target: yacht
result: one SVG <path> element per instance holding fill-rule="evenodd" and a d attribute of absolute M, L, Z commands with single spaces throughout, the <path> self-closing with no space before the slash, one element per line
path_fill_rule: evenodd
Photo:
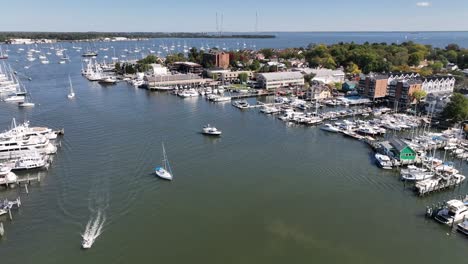
<path fill-rule="evenodd" d="M 324 125 L 319 129 L 330 132 L 340 132 L 340 128 L 337 127 L 331 124 L 326 124 Z"/>
<path fill-rule="evenodd" d="M 468 218 L 468 208 L 466 204 L 462 201 L 460 200 L 451 200 L 447 201 L 444 208 L 438 212 L 435 218 L 438 222 L 445 224 L 450 225 L 454 223 L 462 221 L 467 218 Z"/>
<path fill-rule="evenodd" d="M 240 109 L 245 109 L 249 108 L 250 105 L 249 104 L 246 100 L 237 100 L 239 101 L 235 101 L 231 104 L 234 106 Z"/>
<path fill-rule="evenodd" d="M 260 112 L 267 114 L 272 114 L 277 113 L 281 110 L 275 107 L 269 106 L 262 106 L 260 110 Z"/>
<path fill-rule="evenodd" d="M 23 102 L 19 102 L 18 105 L 19 107 L 23 107 L 26 108 L 33 107 L 36 105 L 28 99 L 27 98 L 29 97 L 25 97 L 25 100 Z"/>
<path fill-rule="evenodd" d="M 215 127 L 208 124 L 209 125 L 204 126 L 202 130 L 202 134 L 209 135 L 218 136 L 222 134 L 222 132 Z"/>
<path fill-rule="evenodd" d="M 0 134 L 0 140 L 10 140 L 14 139 L 35 136 L 45 136 L 48 140 L 53 140 L 57 138 L 57 134 L 51 129 L 46 127 L 29 127 L 29 121 L 25 121 L 23 124 L 17 125 L 14 117 L 12 121 L 11 129 L 7 131 Z"/>
<path fill-rule="evenodd" d="M 25 96 L 23 95 L 12 95 L 4 99 L 5 102 L 16 102 L 16 103 L 20 102 L 24 102 L 25 98 Z"/>
<path fill-rule="evenodd" d="M 116 78 L 112 76 L 107 76 L 109 77 L 105 77 L 99 80 L 98 82 L 101 84 L 114 84 L 118 81 L 117 80 Z"/>
<path fill-rule="evenodd" d="M 70 76 L 69 75 L 70 90 L 69 94 L 66 96 L 70 99 L 72 99 L 76 96 L 75 95 L 72 84 Z"/>
<path fill-rule="evenodd" d="M 468 235 L 468 220 L 464 220 L 463 222 L 458 224 L 457 227 L 457 231 L 458 231 L 466 235 Z"/>
<path fill-rule="evenodd" d="M 215 102 L 224 102 L 231 101 L 231 97 L 227 96 L 219 96 L 215 97 L 212 101 Z"/>
<path fill-rule="evenodd" d="M 43 137 L 32 136 L 24 139 L 16 140 L 10 140 L 0 141 L 0 159 L 6 159 L 19 158 L 25 155 L 37 153 L 42 154 L 52 154 L 56 153 L 57 149 L 46 137 L 42 136 Z"/>
<path fill-rule="evenodd" d="M 173 174 L 172 176 L 170 165 L 165 152 L 164 144 L 162 144 L 163 153 L 163 157 L 162 161 L 163 165 L 159 167 L 155 168 L 155 171 L 156 175 L 163 179 L 170 180 L 174 179 L 173 178 Z"/>
<path fill-rule="evenodd" d="M 84 53 L 83 52 L 82 57 L 94 57 L 98 56 L 98 53 L 90 51 L 88 51 Z"/>
<path fill-rule="evenodd" d="M 184 90 L 178 93 L 179 96 L 184 98 L 191 97 L 195 97 L 199 96 L 198 92 L 194 89 L 190 89 L 188 90 Z"/>
<path fill-rule="evenodd" d="M 30 155 L 25 155 L 15 160 L 12 160 L 10 163 L 6 162 L 7 166 L 11 167 L 12 170 L 27 170 L 43 168 L 47 168 L 49 164 L 48 156 L 46 155 L 41 155 L 37 153 Z"/>
<path fill-rule="evenodd" d="M 380 168 L 381 167 L 383 169 L 392 169 L 393 165 L 391 160 L 389 156 L 376 153 L 375 156 L 377 162 Z"/>

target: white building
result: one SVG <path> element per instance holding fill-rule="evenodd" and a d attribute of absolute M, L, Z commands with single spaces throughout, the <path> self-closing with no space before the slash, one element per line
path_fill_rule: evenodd
<path fill-rule="evenodd" d="M 455 78 L 452 76 L 446 76 L 442 77 L 438 77 L 424 78 L 423 81 L 422 85 L 422 89 L 429 94 L 431 94 L 453 93 L 453 92 L 455 85 Z"/>
<path fill-rule="evenodd" d="M 151 64 L 151 65 L 153 72 L 154 75 L 167 75 L 169 73 L 168 68 L 163 66 L 160 64 Z"/>
<path fill-rule="evenodd" d="M 298 68 L 300 69 L 295 69 L 305 74 L 314 74 L 315 76 L 312 80 L 318 81 L 327 84 L 339 83 L 343 83 L 345 80 L 345 75 L 344 71 L 340 69 L 334 70 L 323 68 L 318 68 L 314 69 L 310 68 Z"/>
<path fill-rule="evenodd" d="M 420 77 L 419 73 L 391 73 L 388 79 L 388 84 L 390 85 L 391 82 L 395 80 L 399 80 L 403 79 L 404 80 L 415 79 L 419 77 Z"/>
<path fill-rule="evenodd" d="M 287 87 L 304 86 L 304 78 L 301 72 L 272 72 L 270 73 L 261 73 L 257 74 L 256 78 L 258 83 L 261 88 L 270 89 L 274 89 L 278 88 Z"/>

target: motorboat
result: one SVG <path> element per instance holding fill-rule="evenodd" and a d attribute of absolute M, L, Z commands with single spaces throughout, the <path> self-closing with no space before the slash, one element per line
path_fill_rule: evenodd
<path fill-rule="evenodd" d="M 82 244 L 82 248 L 85 249 L 90 249 L 92 246 L 94 242 L 94 239 L 86 237 L 83 237 Z"/>
<path fill-rule="evenodd" d="M 450 200 L 445 203 L 445 207 L 439 211 L 435 217 L 436 220 L 441 223 L 449 225 L 462 221 L 467 218 L 468 218 L 468 207 L 463 201 L 454 199 L 455 200 Z"/>
<path fill-rule="evenodd" d="M 189 90 L 184 90 L 178 93 L 179 96 L 184 98 L 191 97 L 195 97 L 199 96 L 198 92 L 194 89 L 187 89 Z"/>
<path fill-rule="evenodd" d="M 173 177 L 168 159 L 167 158 L 164 146 L 164 144 L 162 144 L 163 153 L 163 157 L 162 161 L 163 165 L 155 168 L 155 172 L 157 176 L 163 179 L 170 180 L 174 179 L 173 178 Z"/>
<path fill-rule="evenodd" d="M 393 165 L 393 164 L 390 157 L 386 155 L 376 153 L 375 156 L 377 163 L 382 169 L 392 169 Z"/>
<path fill-rule="evenodd" d="M 320 129 L 325 131 L 332 132 L 340 132 L 341 130 L 337 127 L 331 124 L 324 124 Z"/>
<path fill-rule="evenodd" d="M 9 167 L 5 166 L 1 166 L 0 169 L 0 185 L 10 184 L 11 183 L 15 183 L 17 180 L 17 175 L 10 170 L 13 170 Z"/>
<path fill-rule="evenodd" d="M 227 96 L 219 96 L 215 97 L 212 101 L 215 102 L 224 102 L 231 101 L 231 97 Z"/>
<path fill-rule="evenodd" d="M 75 95 L 72 84 L 70 76 L 69 75 L 70 90 L 68 95 L 66 96 L 70 99 L 72 99 L 76 96 Z"/>
<path fill-rule="evenodd" d="M 27 154 L 33 154 L 37 153 L 42 154 L 53 154 L 57 152 L 57 147 L 50 143 L 48 139 L 44 136 L 32 136 L 22 139 L 13 139 L 2 141 L 0 141 L 0 159 L 10 159 L 19 158 Z"/>
<path fill-rule="evenodd" d="M 47 168 L 49 165 L 49 160 L 47 155 L 41 155 L 37 153 L 30 155 L 25 155 L 9 163 L 5 162 L 12 170 L 27 170 L 43 168 Z"/>
<path fill-rule="evenodd" d="M 103 84 L 114 84 L 118 81 L 117 80 L 114 76 L 108 76 L 106 77 L 105 77 L 99 80 L 98 83 Z"/>
<path fill-rule="evenodd" d="M 218 136 L 222 134 L 222 132 L 215 127 L 208 124 L 209 125 L 204 126 L 202 130 L 202 134 L 216 136 Z"/>
<path fill-rule="evenodd" d="M 231 104 L 237 108 L 241 109 L 245 109 L 249 108 L 250 105 L 249 104 L 246 100 L 239 100 L 235 101 Z"/>
<path fill-rule="evenodd" d="M 262 106 L 260 110 L 260 112 L 267 114 L 272 114 L 280 112 L 280 109 L 277 108 L 272 106 Z"/>
<path fill-rule="evenodd" d="M 88 51 L 84 53 L 83 52 L 82 57 L 94 57 L 98 56 L 98 53 L 90 51 Z"/>
<path fill-rule="evenodd" d="M 464 220 L 463 222 L 458 224 L 457 227 L 457 231 L 458 231 L 466 235 L 468 235 L 468 220 Z"/>
<path fill-rule="evenodd" d="M 14 95 L 10 96 L 4 99 L 5 102 L 23 102 L 25 100 L 25 96 L 23 95 Z"/>

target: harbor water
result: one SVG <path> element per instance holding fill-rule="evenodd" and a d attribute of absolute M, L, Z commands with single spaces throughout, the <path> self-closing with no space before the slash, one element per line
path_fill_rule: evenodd
<path fill-rule="evenodd" d="M 211 103 L 201 98 L 182 99 L 167 93 L 153 92 L 135 88 L 123 82 L 116 85 L 104 86 L 88 81 L 80 75 L 82 55 L 71 49 L 71 44 L 63 44 L 69 49 L 70 63 L 62 64 L 52 54 L 49 65 L 26 62 L 24 54 L 10 53 L 9 62 L 30 91 L 36 106 L 30 109 L 20 109 L 14 104 L 0 102 L 0 128 L 7 129 L 13 117 L 19 121 L 30 120 L 32 125 L 41 125 L 66 131 L 49 171 L 17 173 L 21 176 L 41 174 L 41 183 L 29 185 L 29 195 L 21 188 L 0 191 L 0 199 L 21 196 L 22 206 L 13 216 L 12 222 L 2 215 L 6 235 L 0 241 L 0 264 L 29 263 L 146 263 L 150 262 L 173 263 L 378 263 L 462 263 L 467 257 L 467 237 L 424 217 L 425 206 L 468 193 L 467 185 L 421 198 L 416 196 L 409 186 L 400 182 L 398 172 L 381 170 L 375 164 L 373 152 L 362 142 L 323 131 L 317 127 L 289 126 L 275 117 L 261 114 L 256 109 L 241 111 L 227 103 Z M 81 250 L 81 236 L 90 220 L 95 219 L 100 214 L 103 229 L 90 250 Z M 154 168 L 161 164 L 162 152 L 161 141 L 164 145 L 173 170 L 174 180 L 170 182 L 155 178 Z M 210 138 L 200 134 L 201 129 L 207 122 L 224 131 L 220 138 Z M 73 100 L 67 100 L 69 74 L 77 97 Z M 460 171 L 466 175 L 467 169 L 464 165 Z M 134 46 L 136 41 L 125 45 Z"/>

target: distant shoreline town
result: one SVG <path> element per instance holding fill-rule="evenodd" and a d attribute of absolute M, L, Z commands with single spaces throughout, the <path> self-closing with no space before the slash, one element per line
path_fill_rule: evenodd
<path fill-rule="evenodd" d="M 251 34 L 245 33 L 241 34 L 219 33 L 199 33 L 179 32 L 175 33 L 155 32 L 0 32 L 0 42 L 3 42 L 11 44 L 21 44 L 44 43 L 53 43 L 59 41 L 117 41 L 140 40 L 144 40 L 152 38 L 216 38 L 220 39 L 231 38 L 258 39 L 275 38 L 275 35 L 269 34 Z"/>

